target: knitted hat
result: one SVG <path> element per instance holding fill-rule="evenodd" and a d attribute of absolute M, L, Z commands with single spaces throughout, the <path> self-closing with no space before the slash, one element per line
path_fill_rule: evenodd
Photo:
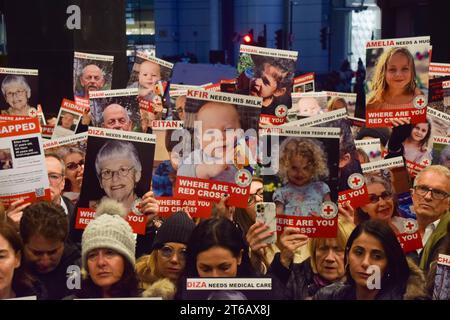
<path fill-rule="evenodd" d="M 125 209 L 122 204 L 112 199 L 104 198 L 96 209 L 95 219 L 90 222 L 84 231 L 82 237 L 82 264 L 86 270 L 87 255 L 92 249 L 104 248 L 113 250 L 120 254 L 134 266 L 135 264 L 135 253 L 136 241 L 132 229 L 128 223 L 124 218 L 127 214 Z"/>
<path fill-rule="evenodd" d="M 382 145 L 385 147 L 390 137 L 390 130 L 387 128 L 372 128 L 362 127 L 358 133 L 356 137 L 356 140 L 360 140 L 364 138 L 364 137 L 368 137 L 379 138 Z"/>
<path fill-rule="evenodd" d="M 153 250 L 161 248 L 165 243 L 169 242 L 173 242 L 187 244 L 187 243 L 192 232 L 195 227 L 195 224 L 189 216 L 183 211 L 179 211 L 165 220 L 161 226 L 157 231 L 153 244 Z"/>

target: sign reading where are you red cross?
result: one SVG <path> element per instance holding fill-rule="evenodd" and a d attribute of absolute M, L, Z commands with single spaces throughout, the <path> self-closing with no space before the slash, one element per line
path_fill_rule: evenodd
<path fill-rule="evenodd" d="M 177 176 L 174 197 L 181 199 L 198 199 L 207 200 L 215 202 L 219 202 L 226 194 L 230 196 L 227 202 L 228 205 L 243 208 L 247 207 L 250 188 L 250 183 L 246 186 L 240 186 L 236 183 L 225 182 L 181 176 Z M 249 179 L 250 177 L 240 174 L 238 179 Z"/>
<path fill-rule="evenodd" d="M 335 238 L 337 234 L 338 217 L 336 214 L 335 218 L 329 219 L 324 218 L 320 217 L 302 217 L 286 215 L 276 215 L 277 223 L 277 234 L 279 235 L 283 232 L 286 227 L 291 227 L 299 229 L 301 233 L 306 235 L 312 238 Z M 328 209 L 325 206 L 324 210 Z"/>

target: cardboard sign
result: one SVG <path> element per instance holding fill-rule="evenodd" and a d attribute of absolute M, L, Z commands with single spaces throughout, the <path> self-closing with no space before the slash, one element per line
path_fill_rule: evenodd
<path fill-rule="evenodd" d="M 411 38 L 371 40 L 366 45 L 366 54 L 367 68 L 366 79 L 368 90 L 366 97 L 366 127 L 392 127 L 391 121 L 398 118 L 409 118 L 412 124 L 426 121 L 426 109 L 428 102 L 428 79 L 430 44 L 430 37 L 415 37 Z M 407 75 L 398 76 L 400 69 L 399 65 L 405 66 L 409 72 Z M 392 96 L 398 86 L 403 90 L 401 95 Z M 411 62 L 414 69 L 410 70 Z M 400 77 L 404 81 L 399 83 Z"/>
<path fill-rule="evenodd" d="M 8 208 L 12 202 L 21 199 L 25 199 L 25 203 L 29 203 L 39 200 L 51 200 L 49 183 L 44 155 L 39 122 L 38 118 L 30 118 L 25 120 L 0 122 L 0 134 L 2 138 L 0 140 L 0 201 Z"/>

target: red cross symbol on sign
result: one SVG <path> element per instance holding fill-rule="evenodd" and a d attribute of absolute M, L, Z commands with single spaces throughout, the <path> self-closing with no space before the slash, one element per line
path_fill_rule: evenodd
<path fill-rule="evenodd" d="M 323 211 L 328 215 L 330 215 L 330 213 L 334 211 L 334 208 L 329 205 L 327 205 L 324 209 L 323 207 Z"/>
<path fill-rule="evenodd" d="M 243 184 L 244 183 L 248 180 L 248 178 L 247 174 L 243 173 L 239 176 L 239 178 Z"/>
<path fill-rule="evenodd" d="M 353 183 L 356 185 L 358 185 L 361 180 L 356 177 L 352 180 L 352 184 Z"/>
<path fill-rule="evenodd" d="M 428 160 L 424 160 L 423 163 L 424 165 L 428 165 L 429 163 L 429 161 Z"/>
<path fill-rule="evenodd" d="M 413 230 L 413 229 L 415 226 L 415 224 L 410 221 L 406 224 L 406 228 L 410 229 L 408 230 Z"/>
<path fill-rule="evenodd" d="M 33 110 L 29 110 L 31 111 L 29 112 L 32 117 L 33 115 L 33 118 L 36 114 L 37 113 Z"/>
<path fill-rule="evenodd" d="M 285 113 L 285 109 L 284 108 L 280 108 L 279 111 L 280 114 L 284 114 Z"/>
<path fill-rule="evenodd" d="M 418 101 L 417 99 L 417 102 L 421 107 L 424 102 L 425 102 L 421 97 Z"/>

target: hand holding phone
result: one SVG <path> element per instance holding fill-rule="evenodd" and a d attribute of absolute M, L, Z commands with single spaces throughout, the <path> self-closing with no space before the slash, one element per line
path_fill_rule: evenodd
<path fill-rule="evenodd" d="M 265 243 L 271 244 L 275 244 L 277 239 L 276 226 L 276 207 L 275 203 L 271 202 L 260 202 L 255 205 L 256 215 L 256 221 L 263 223 L 269 227 L 269 231 L 273 231 L 273 235 L 270 237 L 265 239 Z"/>

